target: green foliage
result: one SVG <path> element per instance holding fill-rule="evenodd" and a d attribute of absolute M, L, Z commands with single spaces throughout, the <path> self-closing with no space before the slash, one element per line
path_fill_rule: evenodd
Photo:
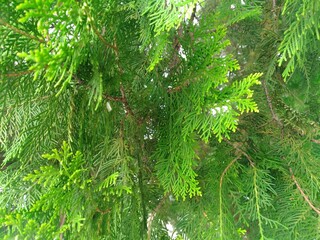
<path fill-rule="evenodd" d="M 314 40 L 320 40 L 319 27 L 319 13 L 320 6 L 318 1 L 315 0 L 311 1 L 287 1 L 283 7 L 282 14 L 288 16 L 289 27 L 284 33 L 284 37 L 279 47 L 279 52 L 281 55 L 278 61 L 280 66 L 286 62 L 285 70 L 283 71 L 283 75 L 285 79 L 289 77 L 296 67 L 298 66 L 303 69 L 307 69 L 308 67 L 305 63 L 308 59 L 309 54 L 308 49 L 314 44 Z M 306 77 L 308 77 L 310 70 L 306 70 Z"/>
<path fill-rule="evenodd" d="M 9 2 L 0 0 L 0 142 L 0 239 L 254 239 L 319 239 L 320 192 L 319 157 L 319 79 L 319 1 L 262 1 L 258 0 L 238 1 L 153 1 L 51 0 L 14 0 Z"/>
<path fill-rule="evenodd" d="M 57 237 L 62 234 L 69 236 L 70 239 L 78 238 L 83 234 L 83 240 L 87 237 L 88 228 L 94 221 L 96 211 L 101 212 L 98 205 L 95 201 L 96 198 L 102 198 L 107 202 L 112 202 L 112 196 L 122 197 L 126 194 L 132 194 L 131 186 L 122 185 L 119 179 L 119 173 L 115 172 L 98 183 L 90 172 L 90 167 L 84 160 L 84 156 L 78 151 L 74 154 L 67 143 L 63 142 L 61 150 L 54 149 L 51 154 L 44 154 L 43 157 L 44 162 L 40 168 L 35 170 L 24 177 L 22 181 L 32 182 L 34 187 L 39 185 L 42 193 L 35 202 L 29 205 L 22 211 L 4 214 L 5 216 L 3 224 L 8 227 L 7 234 L 2 237 L 6 238 L 14 234 L 28 238 L 45 239 Z M 119 211 L 115 208 L 114 211 Z"/>

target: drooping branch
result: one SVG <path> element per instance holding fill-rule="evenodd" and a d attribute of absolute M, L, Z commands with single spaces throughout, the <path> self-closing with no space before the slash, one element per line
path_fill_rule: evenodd
<path fill-rule="evenodd" d="M 41 43 L 45 43 L 46 42 L 42 39 L 40 39 L 24 31 L 13 26 L 4 20 L 5 19 L 0 18 L 0 25 L 2 25 L 8 28 L 17 33 L 26 37 L 37 41 Z"/>
<path fill-rule="evenodd" d="M 289 168 L 291 176 L 291 177 L 293 180 L 297 188 L 301 194 L 304 199 L 313 210 L 319 215 L 320 215 L 320 210 L 313 205 L 313 204 L 308 197 L 304 192 L 303 190 L 296 179 L 291 168 Z"/>
<path fill-rule="evenodd" d="M 126 97 L 125 91 L 122 84 L 121 83 L 120 90 L 122 97 L 122 102 L 126 111 L 127 115 L 135 116 L 134 115 L 134 114 L 129 105 Z"/>
<path fill-rule="evenodd" d="M 221 175 L 219 185 L 221 190 L 222 187 L 223 179 L 225 175 L 230 168 L 240 157 L 241 156 L 238 156 L 232 160 L 227 166 L 224 170 L 222 174 Z"/>
<path fill-rule="evenodd" d="M 113 45 L 108 43 L 102 35 L 98 30 L 94 24 L 91 24 L 91 26 L 94 32 L 102 42 L 105 46 L 105 47 L 113 49 L 115 51 L 117 51 L 117 48 Z"/>
<path fill-rule="evenodd" d="M 178 28 L 173 40 L 172 45 L 173 50 L 173 55 L 169 64 L 169 72 L 170 72 L 180 63 L 180 59 L 179 57 L 181 49 L 181 44 L 179 40 L 183 35 L 183 25 L 181 24 Z"/>
<path fill-rule="evenodd" d="M 269 109 L 271 113 L 272 117 L 272 119 L 276 121 L 280 127 L 283 127 L 283 124 L 275 112 L 273 107 L 272 100 L 270 96 L 269 91 L 267 87 L 266 82 L 265 80 L 262 80 L 262 86 L 264 90 L 266 97 Z"/>
<path fill-rule="evenodd" d="M 240 148 L 238 144 L 230 142 L 228 139 L 224 138 L 223 137 L 224 141 L 225 141 L 237 151 L 237 152 L 246 157 L 252 167 L 255 167 L 254 161 L 252 159 L 247 153 Z"/>
<path fill-rule="evenodd" d="M 88 21 L 94 32 L 105 46 L 107 48 L 113 49 L 115 51 L 117 50 L 115 46 L 111 44 L 109 44 L 98 30 L 94 23 L 93 22 L 93 18 L 90 13 L 88 9 L 86 7 L 85 12 L 86 13 L 88 17 Z"/>

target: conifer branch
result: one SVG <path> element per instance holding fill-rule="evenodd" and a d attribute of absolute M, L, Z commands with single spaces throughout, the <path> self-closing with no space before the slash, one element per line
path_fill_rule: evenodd
<path fill-rule="evenodd" d="M 178 27 L 177 32 L 177 33 L 174 37 L 174 39 L 172 45 L 172 46 L 174 50 L 172 58 L 170 63 L 169 64 L 169 73 L 173 69 L 178 65 L 180 61 L 179 56 L 179 52 L 181 48 L 181 44 L 179 40 L 180 36 L 181 38 L 183 34 L 183 31 L 182 24 Z"/>
<path fill-rule="evenodd" d="M 294 175 L 291 167 L 289 168 L 291 176 L 291 177 L 293 180 L 296 186 L 303 197 L 304 199 L 313 210 L 319 215 L 320 215 L 320 210 L 314 206 L 308 197 L 304 192 L 303 190 L 296 179 Z"/>
<path fill-rule="evenodd" d="M 116 57 L 116 61 L 118 68 L 118 72 L 119 70 L 120 75 L 123 75 L 123 71 L 124 72 L 122 67 L 120 63 L 119 49 L 118 48 L 117 43 L 115 38 L 114 40 L 115 52 L 114 50 Z"/>
<path fill-rule="evenodd" d="M 317 144 L 320 144 L 320 140 L 316 139 L 311 139 L 311 141 Z"/>
<path fill-rule="evenodd" d="M 26 70 L 28 71 L 15 72 L 9 73 L 2 75 L 0 75 L 2 77 L 10 77 L 8 78 L 13 77 L 19 77 L 29 74 L 33 72 L 32 70 Z"/>
<path fill-rule="evenodd" d="M 238 156 L 232 160 L 227 166 L 224 170 L 222 174 L 221 175 L 219 185 L 221 190 L 222 187 L 223 179 L 225 175 L 230 168 L 240 157 L 241 156 Z"/>
<path fill-rule="evenodd" d="M 253 184 L 254 188 L 255 204 L 256 209 L 257 213 L 258 226 L 259 226 L 260 239 L 263 240 L 264 238 L 264 233 L 262 225 L 262 216 L 260 210 L 259 197 L 259 193 L 257 179 L 257 169 L 255 168 L 252 170 L 254 171 Z"/>
<path fill-rule="evenodd" d="M 239 144 L 230 142 L 228 139 L 224 138 L 223 138 L 226 142 L 236 150 L 238 150 L 236 151 L 242 154 L 240 155 L 244 155 L 247 159 L 252 167 L 255 167 L 254 161 L 252 159 L 248 154 L 239 147 Z"/>
<path fill-rule="evenodd" d="M 61 213 L 60 216 L 60 221 L 59 225 L 60 229 L 64 224 L 66 219 L 66 214 Z M 63 232 L 61 232 L 59 236 L 59 239 L 62 240 L 63 240 Z"/>
<path fill-rule="evenodd" d="M 182 89 L 197 81 L 197 79 L 193 79 L 186 81 L 180 85 L 172 88 L 168 88 L 167 91 L 169 93 L 173 93 L 181 91 Z"/>
<path fill-rule="evenodd" d="M 262 84 L 266 97 L 269 109 L 271 113 L 272 117 L 272 119 L 276 121 L 280 127 L 283 127 L 283 124 L 275 112 L 273 107 L 272 100 L 270 96 L 269 91 L 267 87 L 266 82 L 265 80 L 261 80 Z"/>
<path fill-rule="evenodd" d="M 28 100 L 15 105 L 10 106 L 6 108 L 4 108 L 8 111 L 9 111 L 14 108 L 23 106 L 24 104 L 29 103 L 37 102 L 45 100 L 49 98 L 50 97 L 52 96 L 46 95 L 44 96 L 39 97 L 32 99 Z"/>
<path fill-rule="evenodd" d="M 121 97 L 109 96 L 105 94 L 104 97 L 106 99 L 112 101 L 121 102 L 123 104 L 126 114 L 127 115 L 134 116 L 134 114 L 128 103 L 124 88 L 123 89 L 123 85 L 121 83 L 120 90 L 122 96 Z"/>
<path fill-rule="evenodd" d="M 160 209 L 163 205 L 166 199 L 168 198 L 169 194 L 168 192 L 161 200 L 153 211 L 150 215 L 149 217 L 150 221 L 149 219 L 147 226 L 148 230 L 147 232 L 148 238 L 146 239 L 151 240 L 151 233 L 152 227 L 152 223 L 156 214 L 158 213 Z"/>
<path fill-rule="evenodd" d="M 110 48 L 114 50 L 116 53 L 117 49 L 114 45 L 109 44 L 105 39 L 100 33 L 94 24 L 91 24 L 91 26 L 94 32 L 102 42 L 105 46 L 106 48 Z"/>
<path fill-rule="evenodd" d="M 46 42 L 42 39 L 40 39 L 24 31 L 13 26 L 4 20 L 5 19 L 0 18 L 0 25 L 2 25 L 8 28 L 17 33 L 26 37 L 37 41 L 41 43 L 45 43 Z"/>
<path fill-rule="evenodd" d="M 223 179 L 225 175 L 230 168 L 240 157 L 241 156 L 238 156 L 232 160 L 227 166 L 224 170 L 222 174 L 221 175 L 219 185 L 219 213 L 220 211 L 219 218 L 219 225 L 220 237 L 224 236 L 223 235 L 223 214 L 222 197 L 222 189 Z"/>
<path fill-rule="evenodd" d="M 88 21 L 94 32 L 105 46 L 106 48 L 110 48 L 114 50 L 115 51 L 117 50 L 116 47 L 111 44 L 109 44 L 98 30 L 96 26 L 95 26 L 93 22 L 93 18 L 90 13 L 88 9 L 86 9 L 85 12 L 88 16 Z"/>
<path fill-rule="evenodd" d="M 122 102 L 126 111 L 126 114 L 132 116 L 133 118 L 134 114 L 129 105 L 126 97 L 125 91 L 122 84 L 121 83 L 120 90 L 122 97 Z"/>
<path fill-rule="evenodd" d="M 123 98 L 121 97 L 116 97 L 112 96 L 104 95 L 104 98 L 111 101 L 122 102 L 123 102 Z"/>
<path fill-rule="evenodd" d="M 195 4 L 191 15 L 189 24 L 188 29 L 189 34 L 191 41 L 192 50 L 194 50 L 193 44 L 194 42 L 194 32 L 190 31 L 192 24 L 193 26 L 194 19 L 197 19 L 198 21 L 199 23 L 199 21 L 196 16 L 197 5 Z"/>
<path fill-rule="evenodd" d="M 102 214 L 103 215 L 104 215 L 110 212 L 112 210 L 110 209 L 102 210 L 98 208 L 96 208 L 96 212 L 98 212 Z"/>
<path fill-rule="evenodd" d="M 139 148 L 137 152 L 138 171 L 138 185 L 140 190 L 141 204 L 142 217 L 141 224 L 141 239 L 144 239 L 145 234 L 145 230 L 147 230 L 147 213 L 145 201 L 145 190 L 143 184 L 143 178 L 142 167 L 141 156 L 141 152 L 139 152 Z"/>
<path fill-rule="evenodd" d="M 173 88 L 168 88 L 167 92 L 169 93 L 173 93 L 181 91 L 182 89 L 183 88 L 189 85 L 191 83 L 188 81 L 184 82 L 183 84 Z"/>
<path fill-rule="evenodd" d="M 272 0 L 272 9 L 274 17 L 276 16 L 276 0 Z"/>
<path fill-rule="evenodd" d="M 196 20 L 196 4 L 195 4 L 193 9 L 192 12 L 190 19 L 189 29 L 191 26 L 192 24 L 193 26 L 193 22 L 195 18 Z"/>

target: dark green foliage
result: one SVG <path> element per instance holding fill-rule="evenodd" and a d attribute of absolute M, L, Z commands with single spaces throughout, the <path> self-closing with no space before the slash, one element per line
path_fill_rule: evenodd
<path fill-rule="evenodd" d="M 1 154 L 0 187 L 0 239 L 289 239 L 319 239 L 320 190 L 319 106 L 319 4 L 317 0 L 303 1 L 184 1 L 112 1 L 40 0 L 8 1 L 0 0 L 0 150 Z"/>

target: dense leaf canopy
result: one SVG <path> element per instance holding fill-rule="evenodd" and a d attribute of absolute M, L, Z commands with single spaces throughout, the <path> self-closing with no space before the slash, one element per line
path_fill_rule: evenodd
<path fill-rule="evenodd" d="M 174 1 L 144 0 L 125 1 L 103 0 L 0 0 L 0 225 L 0 239 L 237 239 L 320 239 L 320 139 L 319 134 L 320 90 L 320 2 L 316 0 L 237 0 L 211 1 L 181 0 Z"/>

